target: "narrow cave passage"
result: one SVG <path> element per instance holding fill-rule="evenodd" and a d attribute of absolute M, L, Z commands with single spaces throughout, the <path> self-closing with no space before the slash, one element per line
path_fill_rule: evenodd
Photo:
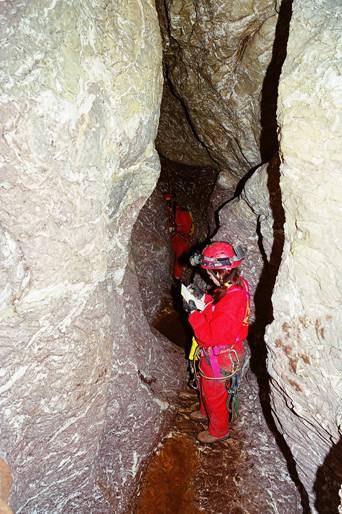
<path fill-rule="evenodd" d="M 231 439 L 202 447 L 195 439 L 200 426 L 188 416 L 198 405 L 197 392 L 188 388 L 175 405 L 176 416 L 174 425 L 152 458 L 145 472 L 134 508 L 135 514 L 162 513 L 198 514 L 280 512 L 298 513 L 307 511 L 307 501 L 288 447 L 276 429 L 271 413 L 264 336 L 265 326 L 272 321 L 271 296 L 282 253 L 284 216 L 280 191 L 276 114 L 278 81 L 285 56 L 292 2 L 283 2 L 270 51 L 272 55 L 261 86 L 261 126 L 254 129 L 260 132 L 260 161 L 256 166 L 246 166 L 235 153 L 235 165 L 229 170 L 222 169 L 223 151 L 209 139 L 206 131 L 210 124 L 198 126 L 195 102 L 191 96 L 197 94 L 196 89 L 187 89 L 181 78 L 182 69 L 170 56 L 173 51 L 183 62 L 183 67 L 190 66 L 185 55 L 189 48 L 178 49 L 173 38 L 172 15 L 161 1 L 159 8 L 165 55 L 164 67 L 165 83 L 157 145 L 161 159 L 161 177 L 156 190 L 161 198 L 162 193 L 171 193 L 175 202 L 190 210 L 194 217 L 195 232 L 192 241 L 192 247 L 206 244 L 212 236 L 217 240 L 236 240 L 250 246 L 248 278 L 255 293 L 250 333 L 248 341 L 252 356 L 251 366 L 240 393 L 240 416 L 231 429 Z M 167 268 L 170 282 L 164 281 L 171 293 L 162 300 L 150 320 L 153 327 L 188 353 L 192 334 L 182 307 L 178 283 L 171 283 L 172 263 Z M 185 267 L 184 282 L 199 281 L 202 287 L 207 287 L 198 275 Z M 264 222 L 269 216 L 273 223 L 270 234 L 265 228 Z M 253 206 L 253 195 L 259 198 L 259 211 Z M 259 168 L 267 178 L 258 182 Z M 237 173 L 237 167 L 242 165 L 246 172 Z M 186 374 L 186 361 L 183 356 L 182 363 Z M 260 167 L 260 162 L 271 162 Z M 186 263 L 190 255 L 184 255 Z"/>
<path fill-rule="evenodd" d="M 196 440 L 197 431 L 207 428 L 205 424 L 192 421 L 188 415 L 198 407 L 197 392 L 187 386 L 173 406 L 176 417 L 173 425 L 147 464 L 132 511 L 136 514 L 161 513 L 198 514 L 203 511 L 208 514 L 254 512 L 284 512 L 301 513 L 301 499 L 284 456 L 264 415 L 262 404 L 269 401 L 266 395 L 262 401 L 261 395 L 265 394 L 260 386 L 264 369 L 264 355 L 253 352 L 252 371 L 248 372 L 240 392 L 240 418 L 232 425 L 231 440 L 202 446 Z M 215 210 L 212 203 L 214 188 L 218 190 L 215 201 L 226 203 L 229 192 L 217 183 L 217 171 L 209 167 L 190 167 L 161 158 L 162 170 L 160 180 L 155 191 L 143 209 L 135 226 L 134 237 L 140 240 L 141 233 L 147 234 L 153 226 L 151 237 L 147 235 L 145 251 L 140 244 L 134 244 L 134 260 L 141 259 L 147 249 L 150 257 L 165 239 L 172 255 L 168 230 L 168 220 L 162 193 L 171 190 L 177 202 L 190 209 L 194 213 L 195 230 L 192 242 L 194 247 L 207 242 L 211 234 L 217 231 Z M 148 273 L 138 271 L 145 312 L 152 326 L 176 345 L 184 349 L 179 354 L 179 365 L 184 367 L 184 383 L 189 378 L 186 356 L 189 350 L 192 334 L 181 304 L 178 281 L 172 280 L 172 259 L 168 258 L 153 262 Z M 185 264 L 185 280 L 199 280 L 203 288 L 207 286 L 199 277 Z M 258 330 L 253 330 L 249 339 L 249 345 L 261 345 Z M 158 227 L 163 226 L 164 234 L 157 230 L 151 216 L 156 216 L 156 208 L 158 213 Z M 151 290 L 156 291 L 156 284 L 163 289 L 164 294 L 158 297 L 151 295 Z"/>
<path fill-rule="evenodd" d="M 341 148 L 341 93 L 342 17 L 339 2 L 316 0 L 103 0 L 26 2 L 13 0 L 0 2 L 0 154 L 0 512 L 22 514 L 340 514 L 342 509 L 341 308 L 342 303 Z M 188 387 L 186 351 L 192 336 L 180 302 L 179 287 L 172 278 L 173 259 L 165 192 L 193 214 L 194 226 L 190 247 L 202 246 L 210 238 L 248 246 L 242 273 L 251 286 L 252 304 L 248 342 L 251 353 L 250 368 L 240 390 L 239 419 L 232 425 L 231 438 L 202 445 L 196 439 L 206 424 L 190 419 L 198 397 Z M 183 280 L 206 286 L 186 263 Z"/>

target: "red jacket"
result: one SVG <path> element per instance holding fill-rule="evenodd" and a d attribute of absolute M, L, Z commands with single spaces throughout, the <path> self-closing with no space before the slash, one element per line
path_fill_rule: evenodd
<path fill-rule="evenodd" d="M 195 337 L 199 345 L 206 348 L 211 346 L 222 345 L 232 345 L 238 352 L 243 346 L 243 340 L 247 337 L 248 331 L 249 301 L 249 289 L 247 281 L 241 277 L 242 287 L 235 285 L 230 286 L 223 297 L 217 304 L 213 305 L 213 299 L 210 295 L 206 295 L 206 301 L 207 305 L 203 311 L 195 311 L 189 316 L 188 320 L 193 329 Z"/>
<path fill-rule="evenodd" d="M 175 229 L 176 233 L 180 233 L 186 235 L 190 235 L 192 231 L 193 227 L 193 222 L 191 213 L 177 205 L 175 211 Z"/>

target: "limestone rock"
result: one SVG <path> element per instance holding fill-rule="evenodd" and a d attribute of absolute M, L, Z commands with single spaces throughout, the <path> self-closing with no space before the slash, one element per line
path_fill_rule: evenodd
<path fill-rule="evenodd" d="M 167 80 L 164 85 L 161 107 L 160 122 L 156 142 L 156 147 L 159 153 L 164 157 L 172 161 L 194 166 L 211 166 L 215 165 L 206 148 L 197 138 L 187 119 L 187 114 L 185 108 L 177 97 L 171 91 Z"/>
<path fill-rule="evenodd" d="M 239 196 L 226 201 L 219 211 L 219 230 L 215 233 L 214 240 L 228 240 L 235 245 L 239 244 L 247 248 L 247 254 L 242 266 L 243 274 L 250 284 L 251 298 L 251 323 L 255 318 L 255 311 L 258 307 L 255 296 L 260 285 L 261 276 L 270 272 L 270 267 L 274 265 L 273 260 L 281 233 L 275 231 L 277 225 L 275 224 L 272 198 L 280 188 L 277 182 L 277 172 L 279 164 L 277 159 L 273 159 L 270 163 L 260 166 L 246 182 Z"/>
<path fill-rule="evenodd" d="M 342 90 L 342 83 L 338 68 L 341 64 L 342 42 L 342 14 L 338 3 L 301 0 L 294 3 L 287 54 L 280 81 L 278 116 L 282 157 L 281 176 L 281 187 L 286 219 L 284 253 L 273 297 L 275 319 L 267 330 L 268 369 L 272 379 L 272 398 L 279 430 L 283 433 L 296 461 L 299 476 L 308 493 L 313 512 L 335 512 L 339 503 L 338 491 L 342 480 L 341 419 L 342 398 L 340 349 L 341 345 L 342 304 L 341 217 L 340 205 L 342 193 L 341 166 L 341 146 L 342 128 L 340 111 Z M 321 480 L 324 476 L 329 477 L 328 481 Z"/>
<path fill-rule="evenodd" d="M 142 304 L 146 317 L 151 325 L 162 306 L 169 300 L 172 281 L 171 268 L 171 249 L 168 218 L 167 217 L 165 202 L 160 191 L 156 189 L 141 210 L 132 232 L 131 246 L 132 256 L 139 283 L 139 289 L 142 300 Z"/>
<path fill-rule="evenodd" d="M 260 121 L 260 109 L 262 90 L 267 68 L 271 59 L 277 15 L 276 4 L 270 0 L 264 0 L 256 2 L 232 2 L 225 0 L 210 2 L 203 0 L 158 0 L 157 4 L 160 15 L 164 44 L 164 56 L 167 75 L 177 96 L 182 99 L 193 130 L 199 140 L 207 149 L 211 157 L 221 169 L 228 169 L 237 176 L 243 176 L 246 171 L 261 162 L 259 143 L 261 130 Z M 168 131 L 162 133 L 164 138 L 170 137 L 171 126 Z"/>
<path fill-rule="evenodd" d="M 106 512 L 130 512 L 129 505 L 139 481 L 143 463 L 149 456 L 152 447 L 156 446 L 160 438 L 160 433 L 172 413 L 169 412 L 169 399 L 174 399 L 176 388 L 180 386 L 180 378 L 185 379 L 185 370 L 182 366 L 184 354 L 167 340 L 151 334 L 149 325 L 144 315 L 137 277 L 133 270 L 138 263 L 134 264 L 131 256 L 122 285 L 125 294 L 116 298 L 113 308 L 116 313 L 112 328 L 115 335 L 113 343 L 112 373 L 109 384 L 106 420 L 101 440 L 101 445 L 97 461 L 97 486 L 110 507 Z M 93 512 L 102 512 L 99 508 L 100 502 L 93 500 Z M 76 514 L 85 501 L 78 505 L 67 511 Z"/>
<path fill-rule="evenodd" d="M 99 506 L 103 498 L 104 512 L 120 512 L 123 500 L 107 505 L 113 484 L 123 492 L 129 490 L 144 457 L 155 441 L 166 407 L 164 374 L 176 386 L 179 375 L 176 356 L 170 353 L 160 362 L 155 340 L 144 321 L 136 281 L 129 286 L 123 281 L 126 276 L 131 231 L 139 211 L 154 187 L 159 174 L 159 161 L 153 145 L 157 129 L 161 91 L 161 43 L 156 13 L 149 2 L 134 0 L 85 0 L 77 3 L 70 0 L 23 2 L 1 2 L 0 17 L 0 49 L 2 66 L 0 71 L 1 167 L 0 239 L 1 243 L 0 373 L 0 453 L 11 463 L 13 476 L 12 506 L 16 513 L 92 512 L 86 503 L 93 501 L 97 477 L 110 475 L 95 495 Z M 102 459 L 106 447 L 103 432 L 107 426 L 116 433 L 118 446 Z M 133 319 L 143 332 L 135 333 L 129 328 Z M 112 423 L 119 416 L 119 428 Z"/>

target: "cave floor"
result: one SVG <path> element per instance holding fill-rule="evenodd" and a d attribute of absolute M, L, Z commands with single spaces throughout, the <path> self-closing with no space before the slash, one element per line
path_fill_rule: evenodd
<path fill-rule="evenodd" d="M 274 514 L 298 514 L 303 512 L 298 491 L 290 477 L 285 460 L 264 417 L 259 399 L 258 384 L 255 375 L 249 371 L 241 387 L 239 397 L 240 402 L 239 417 L 231 428 L 231 438 L 223 442 L 217 442 L 211 445 L 200 444 L 196 439 L 196 434 L 207 427 L 204 423 L 192 421 L 189 417 L 190 412 L 198 407 L 196 391 L 187 399 L 178 399 L 174 407 L 176 414 L 174 425 L 153 454 L 142 479 L 132 513 L 137 514 Z M 158 320 L 159 329 L 170 334 L 171 326 L 175 331 L 173 336 L 179 337 L 181 332 L 179 316 L 171 310 L 164 309 Z M 166 321 L 163 327 L 163 317 Z"/>

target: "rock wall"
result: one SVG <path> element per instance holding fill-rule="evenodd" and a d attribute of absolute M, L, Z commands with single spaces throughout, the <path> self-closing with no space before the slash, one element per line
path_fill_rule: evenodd
<path fill-rule="evenodd" d="M 85 0 L 81 2 L 66 0 L 26 2 L 16 0 L 0 4 L 0 48 L 2 67 L 0 72 L 1 170 L 0 239 L 1 273 L 0 419 L 1 429 L 0 456 L 9 463 L 13 476 L 12 506 L 16 513 L 77 512 L 120 512 L 144 456 L 155 441 L 167 403 L 163 398 L 163 388 L 177 385 L 176 355 L 168 352 L 161 362 L 156 349 L 157 341 L 144 321 L 133 265 L 127 268 L 131 230 L 139 211 L 154 187 L 159 174 L 159 162 L 153 146 L 157 128 L 161 90 L 161 47 L 157 16 L 153 5 L 135 0 Z M 113 435 L 108 452 L 106 431 Z M 133 320 L 140 330 L 131 328 Z M 170 379 L 166 386 L 163 375 Z"/>
<path fill-rule="evenodd" d="M 171 302 L 170 296 L 172 281 L 172 270 L 171 247 L 169 228 L 169 223 L 164 199 L 160 190 L 156 188 L 141 210 L 132 232 L 132 256 L 135 264 L 136 272 L 139 282 L 139 287 L 142 298 L 142 304 L 147 319 L 152 324 L 159 311 L 165 303 Z"/>
<path fill-rule="evenodd" d="M 280 80 L 278 114 L 282 160 L 281 171 L 281 187 L 286 219 L 284 253 L 272 300 L 275 319 L 267 330 L 268 368 L 271 378 L 272 403 L 279 430 L 283 433 L 295 459 L 299 475 L 309 495 L 312 511 L 322 513 L 336 512 L 339 501 L 338 491 L 342 480 L 341 464 L 342 460 L 341 435 L 342 430 L 341 341 L 342 304 L 341 217 L 340 203 L 342 192 L 340 143 L 342 135 L 341 110 L 342 80 L 337 68 L 341 66 L 342 44 L 342 14 L 338 2 L 297 0 L 294 4 L 287 55 Z"/>
<path fill-rule="evenodd" d="M 277 4 L 269 0 L 254 2 L 233 2 L 226 0 L 211 2 L 203 0 L 156 0 L 161 22 L 164 44 L 165 73 L 172 86 L 172 92 L 180 99 L 187 113 L 190 129 L 218 167 L 241 177 L 252 167 L 260 163 L 261 107 L 262 92 L 266 76 L 266 72 L 272 57 L 272 50 L 277 19 Z M 177 133 L 177 128 L 170 118 L 169 110 L 164 109 L 163 114 L 168 121 L 161 124 L 159 139 L 171 142 L 179 140 L 180 150 L 178 160 L 183 156 L 181 139 Z M 193 144 L 193 150 L 196 154 L 196 164 L 200 163 L 204 156 L 203 152 L 197 152 L 198 144 Z M 165 142 L 160 151 L 171 153 Z"/>
<path fill-rule="evenodd" d="M 141 298 L 137 276 L 135 272 L 136 265 L 131 258 L 122 283 L 124 294 L 116 296 L 114 310 L 117 314 L 114 319 L 113 328 L 114 337 L 113 346 L 112 372 L 109 384 L 105 427 L 103 431 L 97 462 L 97 489 L 101 494 L 90 502 L 90 513 L 106 512 L 110 513 L 131 512 L 130 503 L 133 497 L 146 461 L 152 450 L 160 440 L 160 433 L 165 430 L 170 423 L 173 413 L 169 408 L 177 390 L 184 381 L 186 371 L 183 365 L 183 353 L 164 337 L 151 334 L 149 325 L 142 307 L 145 298 Z M 84 499 L 80 502 L 71 502 L 66 512 L 80 513 L 80 505 L 84 505 Z"/>
<path fill-rule="evenodd" d="M 340 273 L 341 269 L 340 216 L 338 203 L 341 193 L 339 140 L 342 131 L 339 115 L 341 84 L 337 69 L 340 64 L 341 13 L 336 2 L 295 1 L 287 57 L 281 78 L 278 114 L 282 158 L 281 175 L 282 200 L 276 184 L 270 184 L 269 179 L 279 167 L 273 164 L 259 168 L 242 188 L 229 174 L 240 177 L 260 162 L 268 122 L 275 128 L 275 116 L 268 112 L 266 84 L 273 45 L 273 61 L 275 49 L 274 42 L 278 7 L 266 2 L 238 3 L 168 0 L 157 3 L 162 22 L 166 75 L 172 85 L 172 90 L 185 109 L 192 132 L 205 147 L 222 173 L 212 201 L 215 208 L 224 204 L 220 211 L 220 228 L 214 239 L 230 239 L 248 243 L 250 253 L 245 270 L 255 292 L 261 284 L 270 290 L 283 247 L 283 214 L 275 206 L 283 202 L 286 215 L 284 256 L 273 299 L 263 316 L 267 320 L 275 318 L 267 333 L 268 367 L 272 382 L 273 407 L 279 430 L 283 434 L 297 464 L 299 476 L 309 495 L 313 511 L 328 512 L 337 505 L 341 471 L 338 465 L 341 460 L 341 369 L 338 359 L 338 329 L 341 319 Z M 291 2 L 282 2 L 283 13 L 277 40 L 286 48 L 287 24 L 291 11 Z M 177 140 L 172 123 L 163 123 L 159 136 L 171 142 Z M 268 84 L 276 93 L 277 75 Z M 241 191 L 240 199 L 231 200 L 237 187 Z M 324 473 L 332 477 L 329 485 L 324 478 Z M 284 53 L 278 55 L 279 71 Z M 180 150 L 180 159 L 190 159 Z M 196 152 L 197 163 L 204 156 Z M 166 120 L 172 109 L 165 109 Z M 268 284 L 267 272 L 273 277 Z"/>
<path fill-rule="evenodd" d="M 246 182 L 239 196 L 230 198 L 218 211 L 219 219 L 219 227 L 212 240 L 227 240 L 236 245 L 240 244 L 247 248 L 247 254 L 242 266 L 242 271 L 250 286 L 251 298 L 251 314 L 250 323 L 254 322 L 256 317 L 261 318 L 257 321 L 261 326 L 266 317 L 270 321 L 272 314 L 266 299 L 269 294 L 265 279 L 274 277 L 275 269 L 279 265 L 280 253 L 282 249 L 283 237 L 282 225 L 283 221 L 281 213 L 275 212 L 274 197 L 280 202 L 278 195 L 279 189 L 278 175 L 279 163 L 278 158 L 274 158 L 270 163 L 260 166 Z M 215 194 L 217 198 L 219 187 L 216 187 Z M 259 297 L 259 290 L 262 297 Z"/>
<path fill-rule="evenodd" d="M 201 166 L 216 166 L 204 145 L 200 142 L 189 122 L 186 109 L 180 100 L 173 94 L 168 79 L 164 83 L 161 107 L 160 120 L 156 141 L 156 147 L 160 155 L 172 161 L 186 165 Z"/>

